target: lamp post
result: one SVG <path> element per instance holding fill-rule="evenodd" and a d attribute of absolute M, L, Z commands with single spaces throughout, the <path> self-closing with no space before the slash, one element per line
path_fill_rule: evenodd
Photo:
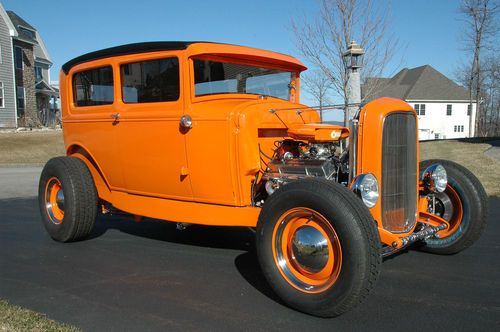
<path fill-rule="evenodd" d="M 364 52 L 363 48 L 353 40 L 349 45 L 346 52 L 343 55 L 347 68 L 347 81 L 346 98 L 347 104 L 357 104 L 361 103 L 361 91 L 360 68 L 362 68 Z M 348 125 L 350 120 L 354 117 L 358 108 L 354 106 L 347 106 L 345 111 L 344 120 L 344 124 Z"/>

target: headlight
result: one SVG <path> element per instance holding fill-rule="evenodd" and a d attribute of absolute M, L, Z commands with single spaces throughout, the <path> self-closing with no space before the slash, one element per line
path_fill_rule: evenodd
<path fill-rule="evenodd" d="M 361 174 L 356 177 L 353 182 L 351 189 L 361 198 L 363 202 L 368 208 L 372 208 L 376 205 L 379 195 L 379 189 L 377 180 L 375 176 L 370 173 L 365 174 Z"/>
<path fill-rule="evenodd" d="M 447 184 L 447 174 L 445 169 L 442 165 L 438 164 L 433 164 L 428 167 L 422 172 L 421 179 L 423 182 L 425 188 L 431 191 L 443 192 L 446 188 Z"/>

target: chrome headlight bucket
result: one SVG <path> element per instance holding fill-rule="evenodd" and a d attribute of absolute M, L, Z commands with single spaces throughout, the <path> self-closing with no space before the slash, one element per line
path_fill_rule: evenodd
<path fill-rule="evenodd" d="M 371 173 L 367 173 L 356 176 L 351 186 L 352 191 L 360 197 L 365 205 L 369 208 L 375 207 L 379 197 L 379 187 L 378 182 L 375 176 Z"/>
<path fill-rule="evenodd" d="M 447 184 L 447 174 L 445 168 L 440 164 L 432 164 L 424 170 L 421 174 L 421 180 L 423 181 L 424 187 L 428 190 L 435 192 L 441 192 L 445 191 Z"/>

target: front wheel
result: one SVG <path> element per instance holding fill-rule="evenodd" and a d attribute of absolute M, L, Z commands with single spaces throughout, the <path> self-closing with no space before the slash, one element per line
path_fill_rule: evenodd
<path fill-rule="evenodd" d="M 452 254 L 460 252 L 473 244 L 480 236 L 486 225 L 488 212 L 487 200 L 487 196 L 483 187 L 478 179 L 468 170 L 464 167 L 456 163 L 445 160 L 428 160 L 420 162 L 420 169 L 422 170 L 433 164 L 438 163 L 442 165 L 446 170 L 448 178 L 448 184 L 444 192 L 435 194 L 435 202 L 434 213 L 449 222 L 450 227 L 442 238 L 435 238 L 427 239 L 422 245 L 421 249 L 428 252 L 439 254 Z"/>
<path fill-rule="evenodd" d="M 339 184 L 317 179 L 308 179 L 289 183 L 278 190 L 266 201 L 259 218 L 256 235 L 257 253 L 264 275 L 275 292 L 291 307 L 310 314 L 323 317 L 332 317 L 340 315 L 353 307 L 363 300 L 374 285 L 379 273 L 381 260 L 380 251 L 380 239 L 373 219 L 367 209 L 354 194 Z"/>

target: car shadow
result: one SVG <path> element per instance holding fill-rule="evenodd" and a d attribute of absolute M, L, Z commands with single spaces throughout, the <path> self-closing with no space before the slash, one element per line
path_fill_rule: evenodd
<path fill-rule="evenodd" d="M 254 235 L 250 229 L 245 227 L 224 227 L 196 225 L 190 225 L 184 230 L 178 230 L 175 222 L 171 222 L 154 219 L 146 218 L 139 222 L 134 221 L 133 216 L 123 213 L 108 215 L 102 215 L 98 216 L 95 226 L 89 239 L 101 237 L 110 230 L 116 230 L 131 235 L 160 241 L 201 247 L 227 249 L 248 251 L 253 247 Z"/>
<path fill-rule="evenodd" d="M 283 304 L 283 303 L 270 287 L 262 273 L 256 254 L 255 249 L 254 232 L 248 228 L 244 227 L 220 227 L 214 226 L 192 225 L 188 226 L 186 230 L 178 230 L 176 224 L 177 223 L 147 218 L 137 223 L 132 216 L 125 213 L 120 213 L 109 215 L 101 215 L 97 218 L 95 226 L 89 239 L 101 237 L 110 230 L 116 230 L 134 236 L 172 243 L 201 247 L 238 250 L 244 251 L 235 258 L 234 263 L 237 270 L 242 277 L 254 288 L 265 296 L 276 302 Z"/>
<path fill-rule="evenodd" d="M 242 254 L 236 257 L 235 261 L 235 265 L 237 269 L 240 274 L 246 281 L 263 295 L 280 304 L 285 305 L 283 301 L 277 296 L 271 288 L 264 276 L 258 262 L 256 252 L 253 250 Z"/>

